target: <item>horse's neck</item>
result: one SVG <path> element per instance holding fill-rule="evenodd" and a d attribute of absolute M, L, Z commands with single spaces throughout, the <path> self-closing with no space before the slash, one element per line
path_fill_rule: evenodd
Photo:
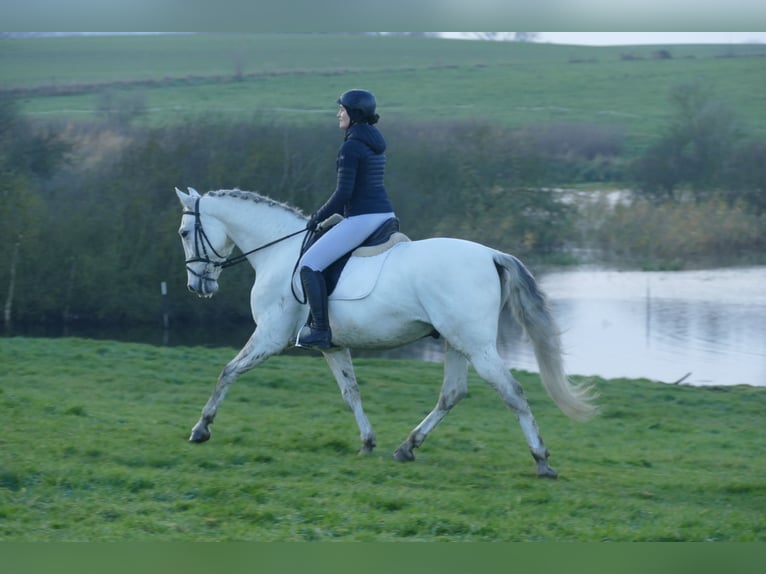
<path fill-rule="evenodd" d="M 297 212 L 293 212 L 282 206 L 269 203 L 268 200 L 259 201 L 224 196 L 222 197 L 209 197 L 209 213 L 225 224 L 229 237 L 243 253 L 263 246 L 302 229 L 305 225 L 305 221 Z M 263 250 L 264 256 L 270 251 L 281 251 L 293 243 L 297 246 L 300 242 L 299 236 Z"/>

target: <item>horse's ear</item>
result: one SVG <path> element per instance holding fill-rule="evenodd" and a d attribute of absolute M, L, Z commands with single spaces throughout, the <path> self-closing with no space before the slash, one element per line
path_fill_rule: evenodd
<path fill-rule="evenodd" d="M 193 207 L 193 203 L 195 198 L 194 195 L 188 195 L 180 190 L 176 186 L 175 191 L 183 207 L 191 209 Z"/>
<path fill-rule="evenodd" d="M 199 193 L 195 189 L 191 187 L 187 187 L 187 189 L 191 197 L 197 198 L 200 197 Z"/>

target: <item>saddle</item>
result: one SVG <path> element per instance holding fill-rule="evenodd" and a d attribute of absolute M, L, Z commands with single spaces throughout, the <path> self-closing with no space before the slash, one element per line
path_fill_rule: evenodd
<path fill-rule="evenodd" d="M 408 237 L 399 231 L 400 223 L 398 218 L 393 217 L 383 223 L 358 246 L 345 254 L 325 269 L 323 273 L 326 284 L 328 296 L 332 294 L 337 285 L 343 270 L 351 257 L 371 257 L 384 252 L 398 243 L 405 241 L 410 241 Z M 342 216 L 336 214 L 319 224 L 318 228 L 308 238 L 304 248 L 304 252 L 333 226 L 342 220 Z"/>

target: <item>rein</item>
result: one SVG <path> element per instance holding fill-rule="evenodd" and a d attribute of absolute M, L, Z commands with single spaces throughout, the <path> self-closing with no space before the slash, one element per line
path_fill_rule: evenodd
<path fill-rule="evenodd" d="M 197 262 L 202 262 L 216 266 L 214 267 L 226 268 L 240 263 L 246 261 L 248 256 L 262 250 L 307 231 L 305 228 L 279 238 L 266 244 L 253 249 L 231 258 L 227 258 L 219 254 L 212 245 L 202 226 L 199 207 L 200 198 L 198 198 L 195 203 L 194 211 L 183 211 L 183 215 L 194 215 L 195 219 L 194 237 L 195 251 L 196 256 L 185 261 L 186 264 Z M 216 261 L 211 259 L 208 254 L 208 248 L 220 260 Z M 188 268 L 193 274 L 197 275 L 196 273 Z M 199 255 L 201 250 L 203 255 Z"/>

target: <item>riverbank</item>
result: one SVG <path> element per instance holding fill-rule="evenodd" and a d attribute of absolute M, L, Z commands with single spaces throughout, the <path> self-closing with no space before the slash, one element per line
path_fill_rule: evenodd
<path fill-rule="evenodd" d="M 14 455 L 0 461 L 0 539 L 7 541 L 207 540 L 492 541 L 546 540 L 551 541 L 766 541 L 766 491 L 763 484 L 762 438 L 758 433 L 766 403 L 766 390 L 752 387 L 702 388 L 663 385 L 644 380 L 588 378 L 599 390 L 602 415 L 586 424 L 566 419 L 544 394 L 534 373 L 518 372 L 560 477 L 557 481 L 539 480 L 516 421 L 491 390 L 470 372 L 470 393 L 423 445 L 414 464 L 394 463 L 390 454 L 435 403 L 443 370 L 438 364 L 384 359 L 357 359 L 357 373 L 366 409 L 378 435 L 378 448 L 371 457 L 358 457 L 358 431 L 323 360 L 317 356 L 276 357 L 243 377 L 231 390 L 220 411 L 209 444 L 191 445 L 185 440 L 232 349 L 168 347 L 78 339 L 1 338 L 0 400 L 5 414 L 4 451 Z"/>
<path fill-rule="evenodd" d="M 550 303 L 555 318 L 562 332 L 567 370 L 572 374 L 598 376 L 604 378 L 644 378 L 660 382 L 699 386 L 766 385 L 766 348 L 763 343 L 766 332 L 766 294 L 761 286 L 766 283 L 766 266 L 719 268 L 678 271 L 641 271 L 588 266 L 544 269 L 537 278 Z M 6 336 L 42 337 L 49 338 L 75 337 L 176 347 L 191 346 L 238 350 L 252 334 L 253 324 L 249 316 L 236 321 L 182 324 L 171 315 L 168 328 L 164 328 L 160 317 L 148 324 L 115 324 L 74 321 L 68 324 L 18 325 L 6 331 Z M 516 323 L 508 319 L 501 329 L 500 350 L 508 367 L 536 372 L 537 364 L 531 344 Z M 354 356 L 369 358 L 414 359 L 441 363 L 444 357 L 444 341 L 428 338 L 403 347 L 386 351 L 355 352 Z M 192 294 L 183 295 L 202 306 Z"/>

